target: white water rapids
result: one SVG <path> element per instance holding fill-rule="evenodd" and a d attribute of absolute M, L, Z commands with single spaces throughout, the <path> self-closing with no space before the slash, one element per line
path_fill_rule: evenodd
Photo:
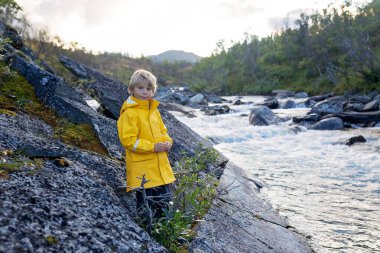
<path fill-rule="evenodd" d="M 296 134 L 290 130 L 291 120 L 275 126 L 254 126 L 249 124 L 248 117 L 252 104 L 239 105 L 235 106 L 228 104 L 233 111 L 227 114 L 214 116 L 207 116 L 202 112 L 196 111 L 197 118 L 188 118 L 177 112 L 172 112 L 177 118 L 203 137 L 208 138 L 217 143 L 214 147 L 236 164 L 250 173 L 265 185 L 260 194 L 283 216 L 287 218 L 291 226 L 308 238 L 308 242 L 317 253 L 345 252 L 358 253 L 380 252 L 380 128 L 353 129 L 344 131 L 327 131 L 307 130 Z M 280 116 L 304 115 L 308 109 L 300 109 L 272 110 Z M 362 134 L 366 139 L 367 143 L 358 143 L 352 146 L 347 146 L 341 143 L 350 138 Z M 242 97 L 243 102 L 255 102 L 262 101 L 264 97 Z M 235 99 L 231 97 L 226 99 Z"/>

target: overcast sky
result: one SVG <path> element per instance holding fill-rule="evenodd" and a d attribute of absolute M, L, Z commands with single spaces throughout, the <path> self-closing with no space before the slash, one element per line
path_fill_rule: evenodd
<path fill-rule="evenodd" d="M 297 18 L 302 11 L 310 12 L 327 7 L 332 1 L 342 4 L 343 0 L 15 0 L 23 9 L 25 14 L 34 27 L 47 29 L 52 36 L 57 35 L 67 42 L 75 41 L 86 48 L 96 51 L 121 52 L 134 56 L 158 54 L 171 49 L 193 52 L 201 56 L 209 56 L 216 47 L 216 43 L 221 40 L 225 40 L 227 47 L 230 40 L 239 41 L 244 37 L 244 33 L 254 34 L 260 37 L 269 35 L 283 26 L 285 17 L 289 16 L 289 20 Z M 355 0 L 354 2 L 360 4 L 367 0 Z"/>

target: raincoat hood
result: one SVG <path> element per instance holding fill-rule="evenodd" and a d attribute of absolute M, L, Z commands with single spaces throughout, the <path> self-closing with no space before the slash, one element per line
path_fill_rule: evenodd
<path fill-rule="evenodd" d="M 154 99 L 146 100 L 141 100 L 136 98 L 132 96 L 130 96 L 124 103 L 120 111 L 120 116 L 126 109 L 134 107 L 141 109 L 145 109 L 151 111 L 155 111 L 160 103 L 160 102 Z"/>

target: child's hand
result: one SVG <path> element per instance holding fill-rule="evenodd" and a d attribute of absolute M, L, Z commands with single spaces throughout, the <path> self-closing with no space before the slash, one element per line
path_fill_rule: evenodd
<path fill-rule="evenodd" d="M 166 151 L 167 147 L 167 144 L 163 142 L 159 142 L 161 143 L 155 143 L 154 148 L 154 152 L 162 152 Z"/>
<path fill-rule="evenodd" d="M 164 143 L 166 146 L 166 150 L 165 151 L 167 152 L 171 149 L 172 145 L 169 141 L 165 141 Z"/>

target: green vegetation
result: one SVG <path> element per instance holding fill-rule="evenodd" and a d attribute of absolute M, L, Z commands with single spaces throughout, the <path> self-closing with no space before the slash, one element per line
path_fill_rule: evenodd
<path fill-rule="evenodd" d="M 206 172 L 208 166 L 215 163 L 218 155 L 215 150 L 207 149 L 202 149 L 200 146 L 195 155 L 191 157 L 185 156 L 180 160 L 175 163 L 175 168 L 177 181 L 176 182 L 172 204 L 167 209 L 164 216 L 154 221 L 152 231 L 152 236 L 161 244 L 172 252 L 182 252 L 186 251 L 188 245 L 194 235 L 194 229 L 199 221 L 206 213 L 211 206 L 213 200 L 217 195 L 216 189 L 219 181 L 214 177 Z"/>
<path fill-rule="evenodd" d="M 51 245 L 57 244 L 59 242 L 57 238 L 51 235 L 47 236 L 46 235 L 45 239 L 48 244 Z"/>
<path fill-rule="evenodd" d="M 288 28 L 279 33 L 263 39 L 247 34 L 243 41 L 235 43 L 228 49 L 224 48 L 223 42 L 219 43 L 213 55 L 203 59 L 193 68 L 190 81 L 194 89 L 211 91 L 221 94 L 263 94 L 268 93 L 274 89 L 287 89 L 295 91 L 306 91 L 312 94 L 331 92 L 342 93 L 346 91 L 368 92 L 375 89 L 380 90 L 380 38 L 379 34 L 380 26 L 380 0 L 374 0 L 364 7 L 358 9 L 355 15 L 349 10 L 350 6 L 349 1 L 339 9 L 335 8 L 324 9 L 322 13 L 310 15 L 302 14 L 296 22 L 296 28 Z"/>
<path fill-rule="evenodd" d="M 38 58 L 50 65 L 57 74 L 63 77 L 69 82 L 78 80 L 60 64 L 57 58 L 61 54 L 101 71 L 114 78 L 127 84 L 133 71 L 139 68 L 143 68 L 151 71 L 157 75 L 161 84 L 186 84 L 196 91 L 208 91 L 223 95 L 240 94 L 268 94 L 274 89 L 286 89 L 296 91 L 305 91 L 311 94 L 317 94 L 334 91 L 339 94 L 348 91 L 353 91 L 365 93 L 380 88 L 380 37 L 378 32 L 380 28 L 380 0 L 373 0 L 369 4 L 354 10 L 347 0 L 340 8 L 329 7 L 320 13 L 315 13 L 310 15 L 302 14 L 293 27 L 288 27 L 281 31 L 265 38 L 260 39 L 256 36 L 247 34 L 242 41 L 236 42 L 229 48 L 225 48 L 224 43 L 220 41 L 211 56 L 204 58 L 194 65 L 189 63 L 181 62 L 173 62 L 153 63 L 148 57 L 132 58 L 128 54 L 116 53 L 101 53 L 88 51 L 83 47 L 79 47 L 77 42 L 65 43 L 57 36 L 52 37 L 45 31 L 41 30 L 33 37 L 26 40 L 26 45 L 34 51 Z M 27 22 L 23 22 L 20 31 L 26 30 Z"/>

